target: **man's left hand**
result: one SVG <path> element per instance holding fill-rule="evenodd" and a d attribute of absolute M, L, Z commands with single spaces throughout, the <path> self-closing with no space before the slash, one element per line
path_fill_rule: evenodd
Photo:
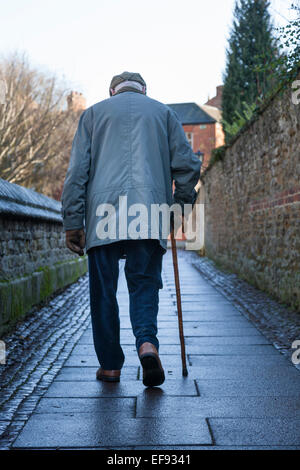
<path fill-rule="evenodd" d="M 84 252 L 83 248 L 85 247 L 85 234 L 84 229 L 79 229 L 77 230 L 67 230 L 66 233 L 66 244 L 69 249 L 74 252 L 80 256 L 84 256 Z"/>

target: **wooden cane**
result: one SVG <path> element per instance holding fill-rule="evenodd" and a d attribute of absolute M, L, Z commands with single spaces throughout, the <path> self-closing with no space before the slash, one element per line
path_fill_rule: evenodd
<path fill-rule="evenodd" d="M 171 241 L 172 253 L 174 273 L 176 292 L 177 306 L 178 316 L 179 334 L 181 347 L 182 369 L 182 374 L 184 377 L 188 376 L 187 364 L 186 363 L 185 345 L 183 327 L 182 311 L 181 300 L 180 286 L 178 266 L 177 253 L 176 242 L 174 234 L 174 229 L 172 229 L 171 234 Z"/>

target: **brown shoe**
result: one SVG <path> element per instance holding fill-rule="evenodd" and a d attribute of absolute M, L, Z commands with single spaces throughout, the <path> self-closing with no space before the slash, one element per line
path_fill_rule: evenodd
<path fill-rule="evenodd" d="M 152 343 L 146 342 L 139 347 L 139 357 L 141 364 L 143 368 L 143 384 L 147 387 L 152 387 L 161 385 L 165 380 L 165 376 L 163 368 L 156 347 Z"/>
<path fill-rule="evenodd" d="M 101 368 L 99 368 L 96 373 L 96 378 L 99 380 L 106 382 L 120 382 L 120 378 L 121 372 L 120 370 L 105 370 Z"/>

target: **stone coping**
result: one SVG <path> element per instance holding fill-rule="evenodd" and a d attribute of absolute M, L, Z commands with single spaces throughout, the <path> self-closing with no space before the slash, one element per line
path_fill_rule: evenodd
<path fill-rule="evenodd" d="M 11 183 L 0 178 L 0 215 L 25 218 L 42 219 L 55 222 L 62 223 L 61 208 L 61 203 L 51 198 L 32 190 L 13 183 Z"/>

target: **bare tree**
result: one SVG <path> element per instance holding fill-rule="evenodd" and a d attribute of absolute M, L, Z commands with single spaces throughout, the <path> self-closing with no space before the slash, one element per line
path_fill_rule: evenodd
<path fill-rule="evenodd" d="M 73 138 L 77 127 L 80 112 L 75 112 L 69 109 L 65 114 L 65 120 L 61 126 L 55 130 L 53 138 L 63 136 L 64 143 L 61 147 L 60 151 L 52 158 L 47 161 L 44 165 L 39 165 L 35 170 L 34 175 L 32 175 L 32 186 L 34 186 L 36 190 L 56 199 L 60 199 L 62 192 L 65 175 L 68 167 L 72 143 Z"/>
<path fill-rule="evenodd" d="M 63 162 L 66 167 L 78 116 L 72 110 L 68 110 L 66 106 L 66 97 L 68 90 L 60 84 L 55 76 L 50 76 L 31 67 L 25 57 L 16 53 L 0 62 L 0 75 L 5 79 L 7 90 L 4 104 L 0 105 L 0 176 L 8 181 L 28 186 L 52 196 L 59 191 L 58 187 L 64 177 Z M 53 179 L 54 173 L 58 173 L 61 164 L 60 182 Z M 54 184 L 58 185 L 54 190 Z"/>

